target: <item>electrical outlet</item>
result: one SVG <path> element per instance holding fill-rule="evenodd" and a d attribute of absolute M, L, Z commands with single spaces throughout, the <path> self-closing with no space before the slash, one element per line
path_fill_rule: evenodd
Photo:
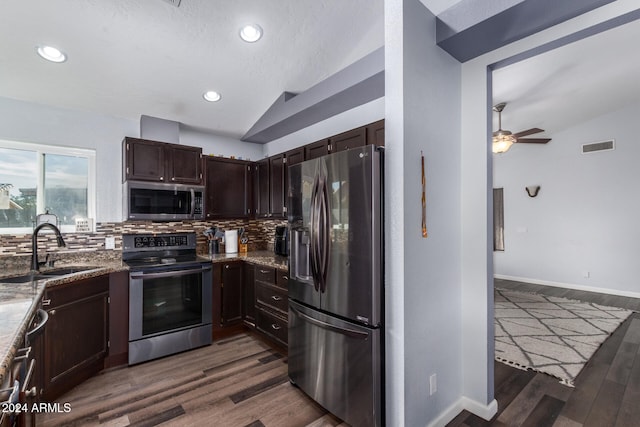
<path fill-rule="evenodd" d="M 436 393 L 437 391 L 437 376 L 434 372 L 429 378 L 430 388 L 430 396 Z"/>
<path fill-rule="evenodd" d="M 584 272 L 583 270 L 583 277 L 586 278 L 590 278 L 590 272 L 585 270 Z"/>
<path fill-rule="evenodd" d="M 115 237 L 105 237 L 105 249 L 108 250 L 114 250 L 115 248 Z"/>

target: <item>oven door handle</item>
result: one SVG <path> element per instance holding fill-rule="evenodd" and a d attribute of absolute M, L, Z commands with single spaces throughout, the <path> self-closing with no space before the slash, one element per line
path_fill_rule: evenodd
<path fill-rule="evenodd" d="M 212 269 L 212 265 L 207 265 L 197 269 L 175 270 L 167 271 L 155 273 L 132 273 L 130 276 L 131 279 L 146 279 L 166 277 L 172 277 L 181 276 L 208 271 Z"/>

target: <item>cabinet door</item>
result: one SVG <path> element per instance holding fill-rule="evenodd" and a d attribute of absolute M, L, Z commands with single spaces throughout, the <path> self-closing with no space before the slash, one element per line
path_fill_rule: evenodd
<path fill-rule="evenodd" d="M 124 178 L 134 180 L 157 181 L 166 182 L 165 171 L 165 152 L 163 143 L 132 138 L 125 138 L 123 145 L 125 165 Z"/>
<path fill-rule="evenodd" d="M 308 160 L 320 157 L 329 154 L 329 139 L 325 139 L 307 145 L 304 147 L 305 151 L 305 160 Z"/>
<path fill-rule="evenodd" d="M 362 127 L 363 128 L 354 129 L 340 134 L 332 137 L 329 139 L 331 147 L 331 151 L 334 152 L 343 151 L 352 148 L 366 146 L 366 128 Z"/>
<path fill-rule="evenodd" d="M 269 159 L 264 159 L 256 163 L 256 217 L 268 217 L 270 211 L 270 182 Z"/>
<path fill-rule="evenodd" d="M 49 317 L 44 334 L 44 388 L 43 397 L 45 401 L 51 401 L 81 382 L 103 369 L 105 356 L 108 350 L 108 305 L 109 275 L 81 280 L 65 285 L 56 286 L 46 292 L 46 299 L 52 301 L 48 310 Z"/>
<path fill-rule="evenodd" d="M 209 157 L 205 158 L 205 176 L 206 198 L 205 206 L 207 219 L 212 218 L 246 218 L 250 216 L 250 200 L 251 196 L 250 173 L 250 165 L 246 162 L 237 160 Z"/>
<path fill-rule="evenodd" d="M 222 321 L 222 325 L 227 326 L 238 322 L 242 320 L 242 262 L 230 262 L 224 264 L 222 270 L 222 281 L 221 285 L 222 293 L 222 311 L 221 315 Z"/>
<path fill-rule="evenodd" d="M 255 284 L 254 265 L 247 263 L 243 263 L 243 279 L 242 277 L 243 285 L 242 299 L 243 309 L 243 320 L 251 325 L 255 325 Z"/>
<path fill-rule="evenodd" d="M 171 182 L 189 184 L 202 184 L 202 172 L 201 168 L 202 160 L 202 149 L 198 147 L 183 146 L 175 145 L 167 145 L 167 179 Z"/>
<path fill-rule="evenodd" d="M 285 153 L 286 161 L 286 166 L 289 167 L 296 164 L 303 162 L 305 160 L 304 155 L 304 147 L 299 147 L 299 148 L 288 151 Z"/>
<path fill-rule="evenodd" d="M 286 216 L 285 199 L 285 157 L 283 153 L 269 158 L 270 176 L 270 183 L 269 187 L 270 191 L 270 217 L 279 217 L 281 218 Z"/>
<path fill-rule="evenodd" d="M 385 122 L 383 118 L 382 120 L 375 122 L 371 123 L 366 126 L 367 130 L 367 145 L 371 145 L 384 146 L 385 144 L 384 136 Z"/>

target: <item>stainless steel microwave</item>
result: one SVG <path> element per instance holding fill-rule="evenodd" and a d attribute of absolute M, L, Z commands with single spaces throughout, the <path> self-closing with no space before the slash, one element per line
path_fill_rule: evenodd
<path fill-rule="evenodd" d="M 195 186 L 179 184 L 161 183 L 134 181 L 125 181 L 123 191 L 123 205 L 125 218 L 129 220 L 146 220 L 163 221 L 204 219 L 204 186 Z"/>

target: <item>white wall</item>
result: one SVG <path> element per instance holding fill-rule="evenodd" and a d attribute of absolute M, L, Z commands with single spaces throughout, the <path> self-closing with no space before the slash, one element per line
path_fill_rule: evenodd
<path fill-rule="evenodd" d="M 435 45 L 435 18 L 419 0 L 405 0 L 385 3 L 386 136 L 386 223 L 387 359 L 388 424 L 414 426 L 443 423 L 457 414 L 462 393 L 461 291 L 460 174 L 460 64 Z M 421 151 L 425 158 L 428 238 L 423 238 L 421 231 Z M 430 396 L 429 379 L 432 374 L 437 376 L 437 392 Z"/>
<path fill-rule="evenodd" d="M 505 199 L 505 251 L 494 253 L 494 271 L 496 276 L 546 284 L 559 284 L 565 286 L 640 297 L 638 285 L 640 270 L 637 256 L 640 251 L 640 228 L 637 224 L 640 213 L 640 199 L 637 187 L 640 182 L 640 146 L 635 125 L 640 114 L 640 102 L 554 134 L 551 142 L 543 146 L 514 145 L 508 152 L 494 158 L 494 187 L 503 187 Z M 581 155 L 581 144 L 615 139 L 616 150 Z M 533 184 L 542 186 L 537 198 L 528 197 L 523 187 Z"/>
<path fill-rule="evenodd" d="M 126 137 L 138 137 L 140 132 L 139 120 L 130 120 L 89 112 L 47 106 L 0 97 L 0 139 L 73 147 L 96 149 L 97 179 L 97 215 L 96 222 L 119 222 L 123 220 L 122 211 L 122 140 Z M 262 159 L 263 145 L 243 142 L 237 139 L 210 134 L 187 128 L 180 128 L 180 144 L 203 147 L 203 153 L 247 158 L 253 160 Z"/>
<path fill-rule="evenodd" d="M 122 216 L 122 162 L 121 146 L 124 136 L 137 136 L 139 132 L 139 122 L 88 112 L 84 112 L 41 105 L 0 97 L 0 139 L 73 147 L 96 149 L 97 186 L 97 215 L 96 222 L 120 221 Z"/>
<path fill-rule="evenodd" d="M 180 144 L 199 147 L 203 147 L 203 154 L 206 155 L 210 154 L 227 157 L 234 156 L 239 159 L 250 160 L 254 161 L 263 158 L 264 145 L 240 141 L 239 139 L 208 133 L 180 126 Z"/>
<path fill-rule="evenodd" d="M 637 0 L 618 0 L 595 10 L 469 61 L 462 65 L 462 250 L 462 289 L 463 395 L 479 402 L 482 396 L 493 396 L 493 375 L 491 366 L 493 355 L 493 264 L 491 207 L 492 163 L 489 146 L 491 131 L 491 103 L 488 67 L 497 62 L 540 46 L 594 25 L 637 9 Z M 486 366 L 487 372 L 482 374 L 478 373 L 480 366 Z M 477 414 L 484 408 L 476 408 Z"/>

